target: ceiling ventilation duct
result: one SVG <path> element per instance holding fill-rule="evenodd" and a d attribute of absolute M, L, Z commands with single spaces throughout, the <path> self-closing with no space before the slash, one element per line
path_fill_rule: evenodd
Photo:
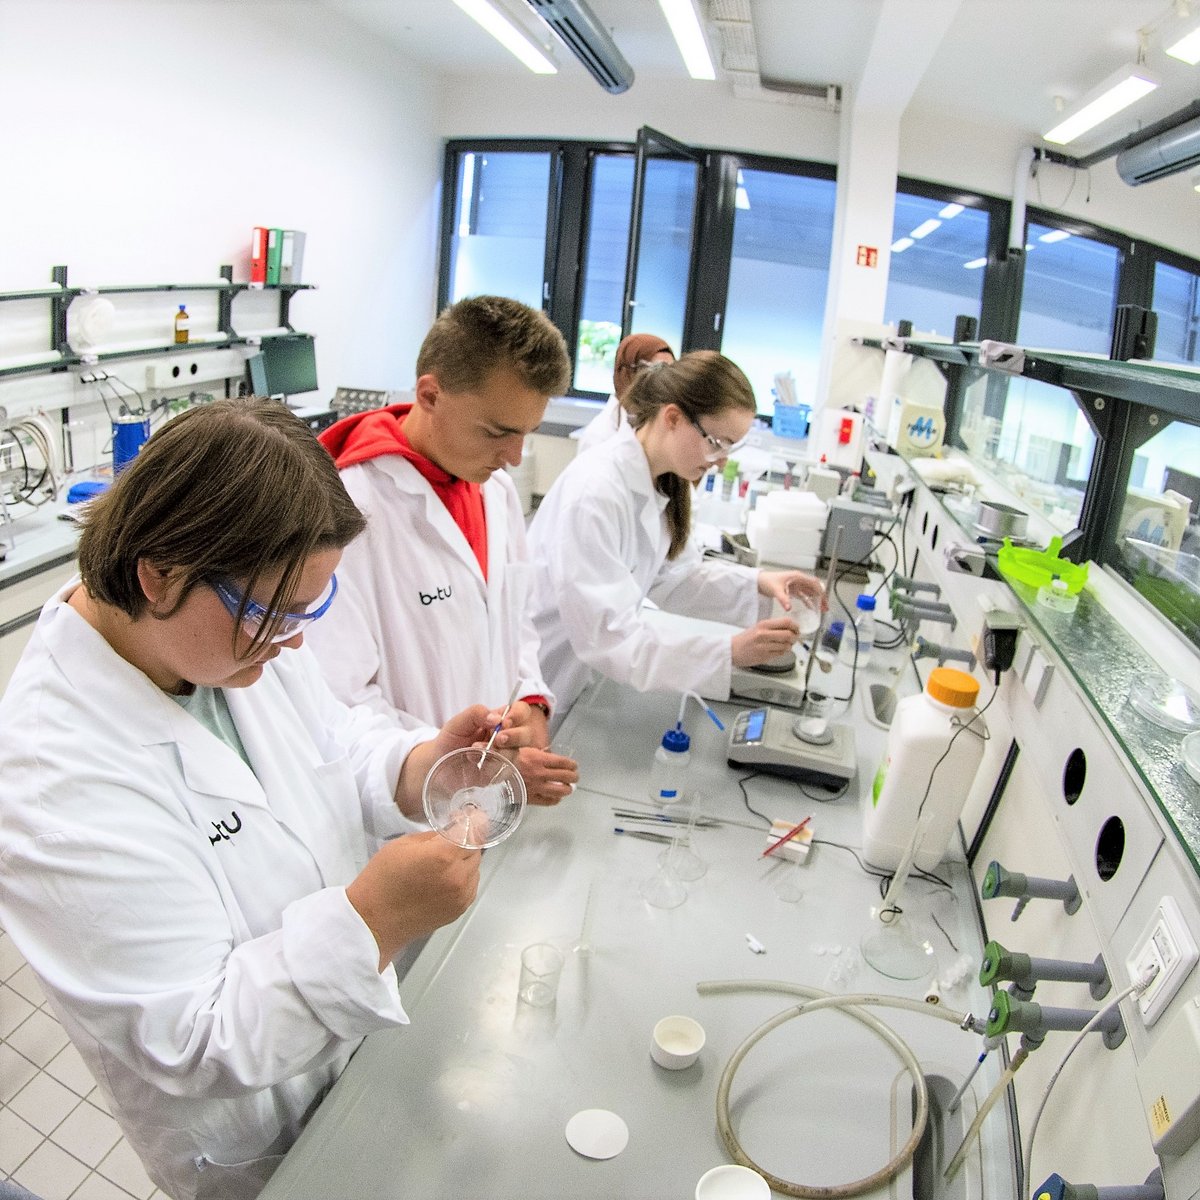
<path fill-rule="evenodd" d="M 627 91 L 634 81 L 634 72 L 606 30 L 584 0 L 525 0 L 530 6 L 567 46 L 606 91 L 617 94 Z"/>
<path fill-rule="evenodd" d="M 1200 164 L 1200 117 L 1196 117 L 1124 150 L 1117 155 L 1115 164 L 1120 177 L 1131 186 L 1136 186 L 1172 175 Z"/>

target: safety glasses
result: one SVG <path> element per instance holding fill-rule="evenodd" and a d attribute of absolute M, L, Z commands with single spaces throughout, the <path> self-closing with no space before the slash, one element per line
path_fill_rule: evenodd
<path fill-rule="evenodd" d="M 231 616 L 237 618 L 240 611 L 243 630 L 253 640 L 265 624 L 274 623 L 278 614 L 251 599 L 245 599 L 242 593 L 229 582 L 224 580 L 212 580 L 207 582 Z M 285 642 L 304 630 L 308 623 L 320 618 L 327 611 L 336 595 L 338 587 L 336 575 L 332 575 L 327 589 L 307 611 L 278 615 L 278 627 L 270 639 L 271 644 Z M 243 600 L 246 606 L 242 612 Z"/>
<path fill-rule="evenodd" d="M 685 413 L 690 423 L 705 441 L 707 448 L 704 455 L 706 461 L 711 463 L 727 457 L 743 443 L 735 442 L 708 433 L 696 418 L 689 414 Z"/>

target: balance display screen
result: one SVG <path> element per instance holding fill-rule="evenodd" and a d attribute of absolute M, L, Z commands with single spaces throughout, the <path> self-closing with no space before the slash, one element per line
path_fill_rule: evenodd
<path fill-rule="evenodd" d="M 750 713 L 747 718 L 744 741 L 761 741 L 765 725 L 766 709 L 759 709 Z"/>

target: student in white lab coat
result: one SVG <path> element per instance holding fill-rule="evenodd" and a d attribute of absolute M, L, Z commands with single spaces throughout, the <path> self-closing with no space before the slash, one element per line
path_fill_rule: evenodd
<path fill-rule="evenodd" d="M 430 329 L 417 356 L 415 402 L 346 418 L 321 434 L 321 441 L 333 456 L 349 493 L 368 520 L 366 533 L 347 547 L 339 571 L 340 591 L 338 607 L 314 629 L 309 642 L 333 691 L 346 703 L 364 704 L 405 724 L 439 724 L 475 699 L 502 708 L 514 689 L 534 710 L 535 744 L 522 750 L 517 759 L 531 804 L 556 804 L 571 791 L 579 775 L 573 760 L 549 752 L 548 718 L 555 698 L 542 677 L 532 616 L 524 520 L 516 490 L 503 466 L 521 462 L 524 440 L 540 423 L 550 396 L 567 388 L 570 367 L 562 337 L 544 314 L 506 297 L 468 297 L 445 310 Z"/>
<path fill-rule="evenodd" d="M 443 752 L 483 740 L 498 715 L 479 704 L 436 728 L 402 730 L 389 720 L 336 701 L 303 644 L 304 634 L 334 601 L 339 554 L 364 524 L 327 455 L 300 421 L 273 400 L 221 401 L 186 412 L 157 432 L 88 515 L 79 548 L 81 576 L 48 602 L 0 706 L 0 921 L 43 984 L 53 1007 L 155 1184 L 176 1200 L 245 1200 L 256 1195 L 367 1032 L 407 1024 L 391 960 L 404 945 L 457 918 L 475 896 L 480 857 L 412 824 L 426 770 Z M 518 704 L 499 738 L 516 748 L 529 736 Z"/>
<path fill-rule="evenodd" d="M 575 435 L 580 453 L 599 445 L 614 435 L 629 420 L 621 402 L 640 370 L 651 363 L 674 361 L 675 356 L 667 343 L 656 335 L 645 333 L 629 334 L 621 341 L 615 354 L 613 376 L 613 391 L 599 414 Z"/>
<path fill-rule="evenodd" d="M 537 625 L 542 647 L 542 665 L 563 713 L 598 672 L 641 690 L 697 691 L 711 698 L 729 697 L 732 666 L 753 666 L 784 654 L 798 638 L 797 624 L 787 617 L 760 619 L 760 608 L 775 599 L 788 612 L 794 596 L 824 607 L 823 587 L 817 579 L 800 571 L 768 571 L 705 561 L 690 535 L 692 487 L 712 465 L 723 463 L 749 431 L 756 411 L 751 385 L 736 365 L 716 352 L 700 351 L 642 370 L 624 399 L 630 422 L 605 443 L 572 461 L 546 494 L 530 527 L 530 545 L 536 568 Z M 744 627 L 731 637 L 719 630 L 697 632 L 646 621 L 641 606 L 647 598 L 668 611 Z"/>

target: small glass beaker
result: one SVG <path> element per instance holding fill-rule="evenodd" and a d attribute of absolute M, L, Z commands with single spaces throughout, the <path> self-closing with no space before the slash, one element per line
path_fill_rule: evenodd
<path fill-rule="evenodd" d="M 798 739 L 815 744 L 826 744 L 833 738 L 829 727 L 833 698 L 823 693 L 809 691 L 804 696 L 799 716 L 793 724 L 793 732 Z"/>

